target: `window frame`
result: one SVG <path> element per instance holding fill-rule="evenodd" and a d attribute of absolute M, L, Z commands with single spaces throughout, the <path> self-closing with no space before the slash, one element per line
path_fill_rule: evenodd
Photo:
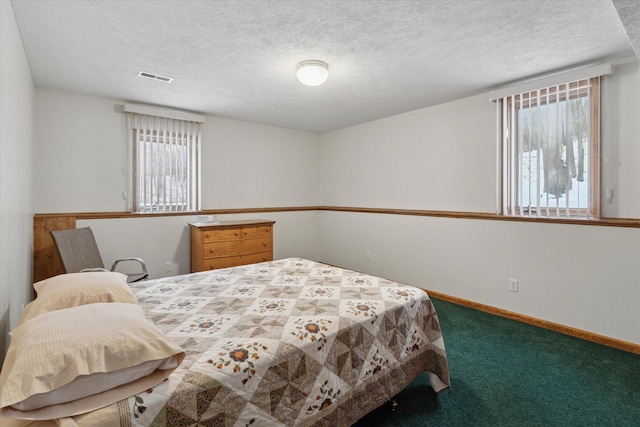
<path fill-rule="evenodd" d="M 600 110 L 600 77 L 596 76 L 548 86 L 499 98 L 498 106 L 499 138 L 502 155 L 499 159 L 500 180 L 499 189 L 502 199 L 499 213 L 503 216 L 552 219 L 599 219 L 601 214 Z M 589 142 L 588 177 L 589 183 L 588 206 L 584 215 L 585 208 L 574 208 L 541 206 L 531 209 L 520 206 L 519 181 L 521 177 L 518 167 L 519 161 L 518 154 L 518 111 L 523 108 L 537 107 L 538 100 L 542 106 L 578 98 L 584 96 L 589 96 Z M 543 96 L 531 97 L 533 92 L 543 92 Z M 580 86 L 580 82 L 587 82 L 587 86 Z"/>
<path fill-rule="evenodd" d="M 134 113 L 125 113 L 126 137 L 129 177 L 128 182 L 129 194 L 128 203 L 130 212 L 140 214 L 182 213 L 198 213 L 201 209 L 201 136 L 198 122 L 167 117 Z M 171 146 L 182 147 L 186 150 L 184 177 L 185 181 L 183 203 L 176 204 L 170 194 L 167 199 L 166 192 L 161 203 L 151 206 L 143 205 L 140 194 L 140 188 L 146 175 L 146 168 L 140 168 L 141 148 L 148 144 L 158 144 L 158 149 L 163 150 L 165 154 L 172 149 Z M 162 158 L 155 161 L 174 165 L 175 161 Z M 165 170 L 160 174 L 166 180 L 169 175 Z M 174 158 L 169 154 L 169 159 Z M 168 170 L 173 170 L 171 165 Z M 156 200 L 161 200 L 159 195 Z"/>

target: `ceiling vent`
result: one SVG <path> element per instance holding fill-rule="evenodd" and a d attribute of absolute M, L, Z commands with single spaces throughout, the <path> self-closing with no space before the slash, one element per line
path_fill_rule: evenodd
<path fill-rule="evenodd" d="M 169 83 L 174 79 L 172 78 L 158 75 L 151 73 L 140 71 L 138 74 L 138 76 L 150 79 L 164 82 Z"/>

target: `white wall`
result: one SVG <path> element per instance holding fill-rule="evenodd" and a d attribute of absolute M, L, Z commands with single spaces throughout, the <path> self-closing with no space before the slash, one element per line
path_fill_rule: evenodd
<path fill-rule="evenodd" d="M 623 218 L 640 218 L 640 66 L 638 62 L 616 67 L 614 75 L 603 79 L 602 116 L 602 144 L 603 178 L 602 189 L 605 194 L 609 190 L 613 190 L 613 198 L 610 204 L 603 202 L 603 216 Z"/>
<path fill-rule="evenodd" d="M 123 118 L 114 101 L 40 89 L 35 90 L 35 121 L 36 125 L 35 140 L 35 209 L 37 213 L 126 211 L 126 204 L 122 194 L 124 187 Z"/>
<path fill-rule="evenodd" d="M 634 343 L 640 343 L 640 229 L 494 221 L 330 212 L 323 212 L 320 217 L 321 259 L 451 295 Z M 337 131 L 323 135 L 322 156 L 323 204 L 411 209 L 495 212 L 496 190 L 495 108 L 486 94 Z M 640 69 L 638 62 L 618 67 L 615 75 L 608 78 L 605 86 L 608 90 L 603 100 L 603 150 L 609 157 L 602 185 L 615 191 L 614 203 L 604 205 L 605 215 L 634 218 L 640 217 L 640 85 Z M 519 293 L 509 292 L 507 285 L 510 278 L 519 280 Z M 372 261 L 366 261 L 366 251 L 372 252 Z"/>
<path fill-rule="evenodd" d="M 298 206 L 316 206 L 319 200 L 319 136 L 316 134 L 212 117 L 208 117 L 203 126 L 203 137 L 202 205 L 204 209 L 231 208 Z"/>
<path fill-rule="evenodd" d="M 0 28 L 0 189 L 0 364 L 9 344 L 8 331 L 15 327 L 21 313 L 22 305 L 29 301 L 31 294 L 30 285 L 32 281 L 33 199 L 32 171 L 33 84 L 29 67 L 10 2 L 3 0 L 0 4 L 1 23 Z"/>
<path fill-rule="evenodd" d="M 481 212 L 495 212 L 496 141 L 495 130 L 495 105 L 489 102 L 486 94 L 383 119 L 323 135 L 321 171 L 323 204 L 333 206 L 351 206 Z"/>
<path fill-rule="evenodd" d="M 36 88 L 36 213 L 72 212 L 114 212 L 126 210 L 126 201 L 121 197 L 126 187 L 123 172 L 125 168 L 121 102 Z M 224 119 L 208 116 L 202 126 L 202 209 L 270 207 L 316 206 L 319 199 L 319 138 L 316 134 Z M 188 222 L 196 220 L 195 216 L 116 219 L 79 221 L 78 226 L 92 226 L 106 265 L 123 256 L 139 256 L 146 260 L 152 277 L 186 273 L 190 271 Z M 316 259 L 320 249 L 307 243 L 317 240 L 317 212 L 302 212 L 297 214 L 289 213 L 220 216 L 219 220 L 260 218 L 276 220 L 274 236 L 275 256 L 282 257 L 306 255 Z M 165 262 L 173 263 L 173 272 L 165 272 Z"/>

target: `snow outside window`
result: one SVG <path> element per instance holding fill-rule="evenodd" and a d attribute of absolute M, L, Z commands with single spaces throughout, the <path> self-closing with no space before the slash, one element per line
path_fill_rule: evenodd
<path fill-rule="evenodd" d="M 506 215 L 557 218 L 599 218 L 599 78 L 595 77 L 543 88 L 501 98 L 503 159 L 503 210 Z"/>

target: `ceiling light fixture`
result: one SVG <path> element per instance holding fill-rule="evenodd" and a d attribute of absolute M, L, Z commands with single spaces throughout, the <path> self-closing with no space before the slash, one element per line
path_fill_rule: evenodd
<path fill-rule="evenodd" d="M 307 60 L 299 63 L 296 75 L 300 82 L 308 86 L 316 86 L 321 85 L 328 79 L 328 65 L 324 62 L 316 60 Z"/>

